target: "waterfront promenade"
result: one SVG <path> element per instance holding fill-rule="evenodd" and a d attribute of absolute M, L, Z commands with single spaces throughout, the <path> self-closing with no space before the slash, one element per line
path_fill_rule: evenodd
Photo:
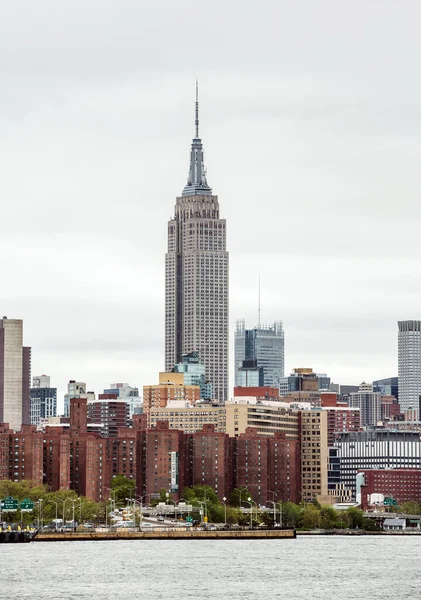
<path fill-rule="evenodd" d="M 119 540 L 151 540 L 155 539 L 168 540 L 202 540 L 219 539 L 223 540 L 234 539 L 296 539 L 296 529 L 272 530 L 243 530 L 239 531 L 233 530 L 224 531 L 220 530 L 216 531 L 192 530 L 161 528 L 162 529 L 151 531 L 129 531 L 122 529 L 114 532 L 104 531 L 80 532 L 60 533 L 62 532 L 47 532 L 39 533 L 34 541 L 39 542 L 70 541 Z"/>

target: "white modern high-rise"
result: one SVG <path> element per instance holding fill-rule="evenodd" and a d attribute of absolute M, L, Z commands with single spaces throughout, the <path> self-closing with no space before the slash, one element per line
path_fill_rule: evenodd
<path fill-rule="evenodd" d="M 70 402 L 71 398 L 87 398 L 94 399 L 94 394 L 91 392 L 86 392 L 86 382 L 79 382 L 74 380 L 70 380 L 68 384 L 68 392 L 64 396 L 64 417 L 70 417 Z"/>
<path fill-rule="evenodd" d="M 11 429 L 16 431 L 20 430 L 22 424 L 29 424 L 30 386 L 31 348 L 23 346 L 23 321 L 19 319 L 10 319 L 3 317 L 0 321 L 0 422 L 8 423 Z"/>
<path fill-rule="evenodd" d="M 373 388 L 372 384 L 368 384 L 364 382 L 360 385 L 358 392 L 351 393 L 349 397 L 349 406 L 352 408 L 358 408 L 360 411 L 360 427 L 377 425 L 381 418 L 381 394 L 378 392 L 373 392 Z"/>
<path fill-rule="evenodd" d="M 176 199 L 175 214 L 168 224 L 168 248 L 166 256 L 165 325 L 165 369 L 169 372 L 177 363 L 181 363 L 183 354 L 197 352 L 201 363 L 205 365 L 207 379 L 213 386 L 213 396 L 224 403 L 228 396 L 228 347 L 229 341 L 228 318 L 228 253 L 226 249 L 226 221 L 220 218 L 218 197 L 213 195 L 206 178 L 202 141 L 199 136 L 198 99 L 196 90 L 195 136 L 192 141 L 188 179 L 181 196 Z"/>
<path fill-rule="evenodd" d="M 421 391 L 421 321 L 417 320 L 398 321 L 398 367 L 399 389 L 399 402 L 402 413 L 411 408 L 418 412 L 420 403 L 419 398 Z"/>
<path fill-rule="evenodd" d="M 235 385 L 238 386 L 244 385 L 242 375 L 243 363 L 250 361 L 254 363 L 255 368 L 260 369 L 262 374 L 260 385 L 277 388 L 280 386 L 280 381 L 284 376 L 284 331 L 282 321 L 277 321 L 269 325 L 259 325 L 252 329 L 245 329 L 245 320 L 238 320 L 236 324 L 235 337 Z M 253 383 L 247 386 L 256 384 L 253 378 Z"/>

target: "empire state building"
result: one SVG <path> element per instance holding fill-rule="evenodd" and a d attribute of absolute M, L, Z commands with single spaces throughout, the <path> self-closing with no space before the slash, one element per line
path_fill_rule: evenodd
<path fill-rule="evenodd" d="M 207 378 L 213 386 L 213 397 L 224 403 L 228 398 L 228 347 L 229 341 L 228 318 L 228 270 L 229 258 L 226 249 L 226 220 L 219 217 L 219 201 L 207 182 L 202 141 L 199 136 L 199 113 L 198 92 L 196 83 L 195 124 L 195 136 L 192 141 L 189 172 L 186 185 L 180 196 L 176 200 L 174 217 L 168 222 L 168 248 L 166 256 L 165 349 L 166 370 L 170 371 L 180 360 L 182 354 L 197 351 L 200 362 L 205 365 Z"/>

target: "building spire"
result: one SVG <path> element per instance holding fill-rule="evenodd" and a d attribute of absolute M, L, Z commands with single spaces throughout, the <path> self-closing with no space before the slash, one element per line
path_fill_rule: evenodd
<path fill-rule="evenodd" d="M 196 78 L 196 92 L 195 113 L 195 138 L 198 139 L 199 137 L 199 106 L 198 85 L 198 81 Z"/>
<path fill-rule="evenodd" d="M 260 274 L 260 270 L 259 268 L 258 277 L 258 329 L 260 329 L 261 325 L 261 287 Z"/>
<path fill-rule="evenodd" d="M 190 165 L 187 183 L 182 193 L 182 196 L 207 195 L 211 195 L 212 191 L 207 182 L 206 175 L 206 170 L 204 164 L 204 155 L 202 142 L 199 136 L 199 106 L 198 81 L 196 78 L 195 114 L 195 136 L 192 141 L 190 157 Z"/>

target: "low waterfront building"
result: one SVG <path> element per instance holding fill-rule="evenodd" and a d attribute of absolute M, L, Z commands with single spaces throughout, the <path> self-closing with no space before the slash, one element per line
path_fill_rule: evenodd
<path fill-rule="evenodd" d="M 354 500 L 356 496 L 356 476 L 359 471 L 393 469 L 421 469 L 421 448 L 420 433 L 412 431 L 403 431 L 375 429 L 356 432 L 343 433 L 337 437 L 334 443 L 337 463 L 339 467 L 339 481 L 351 494 Z"/>
<path fill-rule="evenodd" d="M 402 469 L 367 469 L 358 471 L 358 475 L 362 475 L 363 480 L 360 486 L 360 496 L 362 508 L 367 511 L 369 504 L 369 498 L 374 494 L 380 494 L 384 497 L 395 501 L 398 506 L 406 502 L 421 502 L 421 469 Z"/>

